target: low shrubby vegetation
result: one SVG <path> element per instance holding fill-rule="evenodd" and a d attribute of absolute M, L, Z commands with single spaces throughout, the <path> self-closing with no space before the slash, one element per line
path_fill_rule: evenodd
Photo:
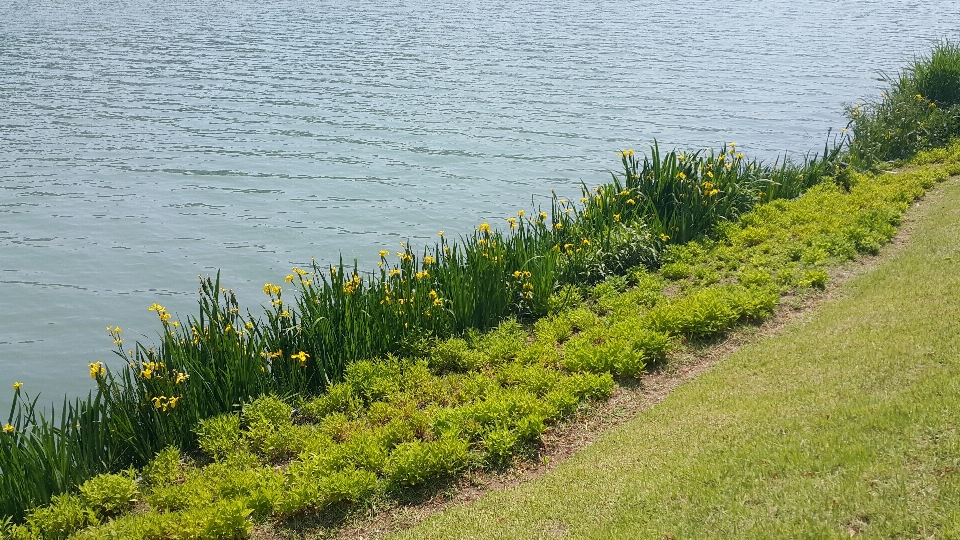
<path fill-rule="evenodd" d="M 295 268 L 282 285 L 263 286 L 272 306 L 261 316 L 242 311 L 232 292 L 210 277 L 201 281 L 199 315 L 178 322 L 161 306 L 153 304 L 163 329 L 159 343 L 125 346 L 121 328 L 107 328 L 124 363 L 118 370 L 99 362 L 88 367 L 98 389 L 86 399 L 66 402 L 52 419 L 42 416 L 20 386 L 0 440 L 0 514 L 10 518 L 0 529 L 13 538 L 229 538 L 246 536 L 254 522 L 360 508 L 386 499 L 405 501 L 436 489 L 467 470 L 503 467 L 533 454 L 542 434 L 586 402 L 608 398 L 618 380 L 636 378 L 688 343 L 708 343 L 739 325 L 768 318 L 782 296 L 825 287 L 831 265 L 876 251 L 892 237 L 906 207 L 937 181 L 959 172 L 960 145 L 924 154 L 917 162 L 925 166 L 903 174 L 860 173 L 842 162 L 871 137 L 867 120 L 880 122 L 881 110 L 860 109 L 852 118 L 856 134 L 849 153 L 835 140 L 819 157 L 770 165 L 746 159 L 732 143 L 716 151 L 661 154 L 656 145 L 640 160 L 630 150 L 620 154 L 624 172 L 572 202 L 554 195 L 548 212 L 536 208 L 507 219 L 504 232 L 485 224 L 458 241 L 439 240 L 419 253 L 403 243 L 394 263 L 384 251 L 377 271 L 362 275 L 355 266 Z"/>

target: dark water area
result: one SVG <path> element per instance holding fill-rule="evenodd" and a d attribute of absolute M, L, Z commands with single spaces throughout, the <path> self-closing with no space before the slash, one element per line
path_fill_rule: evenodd
<path fill-rule="evenodd" d="M 894 73 L 941 38 L 960 35 L 960 2 L 648 2 L 348 2 L 313 1 L 241 2 L 54 2 L 13 0 L 0 4 L 0 405 L 9 401 L 14 380 L 52 400 L 90 390 L 87 362 L 115 359 L 105 326 L 121 325 L 127 340 L 154 341 L 160 326 L 147 308 L 156 301 L 182 317 L 196 312 L 197 276 L 221 272 L 223 284 L 237 291 L 240 302 L 257 312 L 264 281 L 279 282 L 293 265 L 357 258 L 361 268 L 372 267 L 380 250 L 408 240 L 419 247 L 444 229 L 451 236 L 472 231 L 482 220 L 493 224 L 556 191 L 577 195 L 579 183 L 604 183 L 623 148 L 642 150 L 656 138 L 665 147 L 701 148 L 735 140 L 747 155 L 769 159 L 821 150 L 828 130 L 844 128 L 843 105 L 880 94 L 879 73 Z"/>

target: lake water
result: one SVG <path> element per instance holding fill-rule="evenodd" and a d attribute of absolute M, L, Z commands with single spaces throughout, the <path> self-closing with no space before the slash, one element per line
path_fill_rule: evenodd
<path fill-rule="evenodd" d="M 408 239 L 420 246 L 442 229 L 451 235 L 468 232 L 484 219 L 494 223 L 556 190 L 575 195 L 580 181 L 593 185 L 607 180 L 622 148 L 644 149 L 655 138 L 668 147 L 698 148 L 735 140 L 748 155 L 772 158 L 788 150 L 796 154 L 822 149 L 827 130 L 844 127 L 843 104 L 879 94 L 878 72 L 892 73 L 943 37 L 958 38 L 960 1 L 807 1 L 726 2 L 579 1 L 475 2 L 396 1 L 144 2 L 3 0 L 0 9 L 0 402 L 8 402 L 14 380 L 50 399 L 91 389 L 86 363 L 113 358 L 105 326 L 121 325 L 127 339 L 155 340 L 159 326 L 147 306 L 156 301 L 182 316 L 196 312 L 197 275 L 222 271 L 223 284 L 236 290 L 242 303 L 257 311 L 264 281 L 280 282 L 291 266 L 344 257 L 371 268 L 380 249 Z"/>

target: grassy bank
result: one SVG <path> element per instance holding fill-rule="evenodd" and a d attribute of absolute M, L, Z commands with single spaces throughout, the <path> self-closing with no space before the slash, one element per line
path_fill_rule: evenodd
<path fill-rule="evenodd" d="M 554 196 L 548 210 L 537 208 L 506 218 L 504 231 L 483 222 L 472 234 L 451 242 L 441 233 L 437 243 L 418 252 L 404 243 L 394 256 L 383 250 L 377 270 L 366 273 L 344 266 L 295 268 L 280 284 L 263 285 L 271 306 L 261 317 L 242 309 L 232 292 L 210 277 L 200 280 L 200 314 L 178 321 L 159 304 L 152 305 L 162 329 L 158 343 L 126 343 L 121 327 L 106 328 L 123 363 L 115 369 L 100 361 L 87 366 L 97 387 L 88 398 L 65 403 L 55 412 L 56 422 L 38 415 L 35 392 L 15 383 L 13 404 L 0 443 L 0 514 L 21 521 L 29 510 L 99 474 L 145 465 L 158 453 L 171 446 L 190 452 L 200 448 L 199 423 L 271 394 L 290 404 L 324 393 L 343 380 L 353 364 L 387 356 L 418 360 L 442 355 L 447 338 L 477 342 L 474 336 L 508 321 L 529 324 L 576 301 L 596 282 L 658 267 L 664 249 L 710 234 L 763 201 L 792 197 L 837 172 L 843 146 L 838 144 L 803 162 L 765 164 L 745 158 L 732 143 L 719 151 L 661 152 L 655 145 L 642 160 L 629 150 L 620 154 L 623 172 L 572 201 Z M 562 366 L 568 371 L 634 377 L 663 355 L 674 328 L 664 322 L 652 333 L 629 337 L 622 328 L 616 346 L 633 348 L 619 361 L 599 360 L 600 352 L 581 351 L 582 363 Z M 753 294 L 769 305 L 776 292 L 732 291 L 747 303 Z M 763 308 L 744 306 L 733 319 L 762 316 Z M 546 411 L 543 420 L 554 420 L 558 413 Z M 536 429 L 520 439 L 536 439 Z"/>
<path fill-rule="evenodd" d="M 413 500 L 437 491 L 463 471 L 503 466 L 532 450 L 546 428 L 574 411 L 584 400 L 607 398 L 615 384 L 611 372 L 634 378 L 647 366 L 659 364 L 686 341 L 700 343 L 718 338 L 737 325 L 759 321 L 771 313 L 781 294 L 823 287 L 829 269 L 862 253 L 875 253 L 893 234 L 902 214 L 917 197 L 949 175 L 960 171 L 959 145 L 936 156 L 949 158 L 949 163 L 931 163 L 904 174 L 851 174 L 848 191 L 832 182 L 815 186 L 799 198 L 762 205 L 719 230 L 717 238 L 677 245 L 664 252 L 664 263 L 655 274 L 639 267 L 626 278 L 609 279 L 586 290 L 586 296 L 525 328 L 517 322 L 506 322 L 490 333 L 476 332 L 439 342 L 423 357 L 411 359 L 392 357 L 350 363 L 343 382 L 332 385 L 324 395 L 290 405 L 271 395 L 253 400 L 238 414 L 225 414 L 202 421 L 196 431 L 201 453 L 184 453 L 173 447 L 163 451 L 138 473 L 100 476 L 80 486 L 80 495 L 58 495 L 53 504 L 31 513 L 28 527 L 13 528 L 15 538 L 99 537 L 138 538 L 208 538 L 245 536 L 255 522 L 282 522 L 307 516 L 343 517 L 360 508 Z"/>
<path fill-rule="evenodd" d="M 955 300 L 960 296 L 960 239 L 960 183 L 954 178 L 919 209 L 910 242 L 875 269 L 845 285 L 842 295 L 777 335 L 740 350 L 654 408 L 596 442 L 544 478 L 440 515 L 397 538 L 868 538 L 953 538 L 960 535 L 960 439 L 955 418 L 960 402 L 960 307 Z"/>
<path fill-rule="evenodd" d="M 535 208 L 506 219 L 503 231 L 484 223 L 473 234 L 450 243 L 444 236 L 420 253 L 403 244 L 395 262 L 384 252 L 378 269 L 366 275 L 344 266 L 293 270 L 281 285 L 264 285 L 272 306 L 260 317 L 242 310 L 229 290 L 210 278 L 201 282 L 200 315 L 178 322 L 161 306 L 153 304 L 163 330 L 159 344 L 125 344 L 120 328 L 107 328 L 125 364 L 115 371 L 100 363 L 88 366 L 98 388 L 88 399 L 64 404 L 55 423 L 38 415 L 24 388 L 14 385 L 15 402 L 0 439 L 0 504 L 3 514 L 26 525 L 0 526 L 11 537 L 219 538 L 245 536 L 255 523 L 315 517 L 334 521 L 362 508 L 414 500 L 435 492 L 466 471 L 504 467 L 533 453 L 544 431 L 590 400 L 606 399 L 618 381 L 633 380 L 692 343 L 709 343 L 737 326 L 765 320 L 784 295 L 802 295 L 825 286 L 830 268 L 861 255 L 875 253 L 892 237 L 905 209 L 935 183 L 960 170 L 960 146 L 925 154 L 915 169 L 903 174 L 858 173 L 844 166 L 844 148 L 839 142 L 800 164 L 749 162 L 732 143 L 715 152 L 661 152 L 655 145 L 643 159 L 621 152 L 623 171 L 574 202 L 554 197 L 549 212 Z M 867 143 L 859 134 L 850 145 Z"/>

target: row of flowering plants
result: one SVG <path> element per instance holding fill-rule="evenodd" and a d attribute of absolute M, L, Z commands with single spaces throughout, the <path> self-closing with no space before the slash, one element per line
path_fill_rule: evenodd
<path fill-rule="evenodd" d="M 269 393 L 284 396 L 320 395 L 341 379 L 351 363 L 388 354 L 404 357 L 422 356 L 435 341 L 493 327 L 509 318 L 533 323 L 570 294 L 558 295 L 638 268 L 657 268 L 663 247 L 710 235 L 720 223 L 733 221 L 761 200 L 795 196 L 836 168 L 840 146 L 798 163 L 765 164 L 744 158 L 733 143 L 714 151 L 661 153 L 655 144 L 649 157 L 638 159 L 630 149 L 621 153 L 623 172 L 613 174 L 610 182 L 590 190 L 583 185 L 579 199 L 567 199 L 553 194 L 548 207 L 516 212 L 497 227 L 485 223 L 454 241 L 441 233 L 435 244 L 416 250 L 404 242 L 396 252 L 381 251 L 378 267 L 371 272 L 343 264 L 295 269 L 280 282 L 263 286 L 270 306 L 259 314 L 240 308 L 234 295 L 215 278 L 200 279 L 200 314 L 179 320 L 157 303 L 150 307 L 160 319 L 159 342 L 126 344 L 120 327 L 107 328 L 122 364 L 96 363 L 88 366 L 97 388 L 88 398 L 68 402 L 45 418 L 18 388 L 0 446 L 0 514 L 19 520 L 26 512 L 98 473 L 143 465 L 165 447 L 197 448 L 197 427 L 204 419 L 237 410 L 241 403 Z"/>

